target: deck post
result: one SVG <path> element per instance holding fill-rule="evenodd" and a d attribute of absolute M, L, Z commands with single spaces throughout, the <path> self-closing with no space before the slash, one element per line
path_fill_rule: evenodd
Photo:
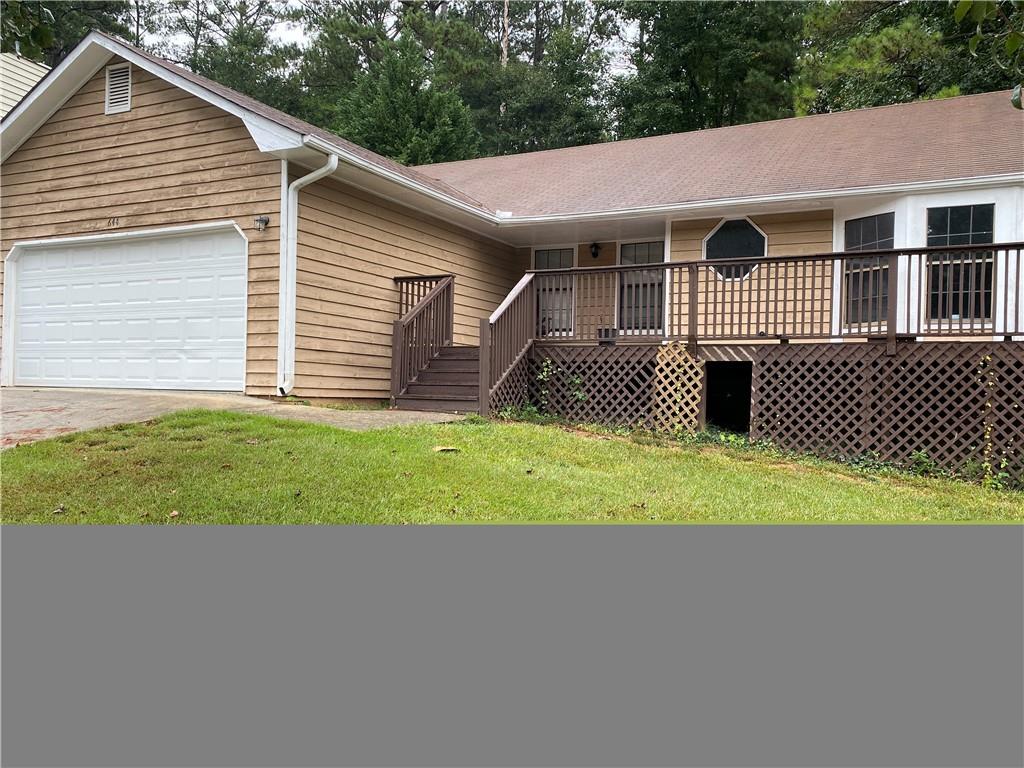
<path fill-rule="evenodd" d="M 485 317 L 480 319 L 479 350 L 479 416 L 486 418 L 489 414 L 490 380 L 491 376 L 490 367 L 491 356 L 490 352 L 491 344 L 491 338 L 490 319 Z"/>
<path fill-rule="evenodd" d="M 687 265 L 688 295 L 688 312 L 687 347 L 691 355 L 696 356 L 698 343 L 698 303 L 699 299 L 698 286 L 698 266 L 695 262 Z"/>
<path fill-rule="evenodd" d="M 886 354 L 891 356 L 896 354 L 898 306 L 899 298 L 899 256 L 891 253 L 888 257 L 888 287 L 886 328 L 887 340 Z"/>

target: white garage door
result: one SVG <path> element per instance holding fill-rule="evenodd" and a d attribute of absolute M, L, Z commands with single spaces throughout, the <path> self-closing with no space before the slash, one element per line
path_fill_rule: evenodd
<path fill-rule="evenodd" d="M 13 377 L 15 385 L 145 388 L 241 391 L 244 386 L 246 288 L 246 244 L 237 230 L 224 228 L 196 232 L 26 248 L 17 257 L 13 295 Z"/>

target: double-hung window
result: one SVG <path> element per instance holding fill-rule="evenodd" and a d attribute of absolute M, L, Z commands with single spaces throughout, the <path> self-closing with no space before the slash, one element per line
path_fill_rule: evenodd
<path fill-rule="evenodd" d="M 995 267 L 993 251 L 969 252 L 952 250 L 947 252 L 931 253 L 928 257 L 927 296 L 928 320 L 940 325 L 966 322 L 982 324 L 992 320 Z M 994 232 L 994 204 L 981 204 L 934 208 L 929 208 L 927 214 L 927 246 L 961 246 L 992 243 Z"/>
<path fill-rule="evenodd" d="M 663 333 L 665 270 L 660 268 L 648 270 L 633 270 L 621 272 L 619 282 L 619 329 L 628 334 L 659 334 Z M 620 252 L 620 264 L 624 266 L 639 266 L 647 264 L 661 264 L 664 260 L 664 241 L 622 244 Z"/>
<path fill-rule="evenodd" d="M 570 274 L 537 275 L 537 328 L 541 337 L 571 335 L 573 324 L 573 290 L 574 276 Z M 574 264 L 575 248 L 560 248 L 538 249 L 534 251 L 534 265 L 537 270 L 571 269 Z"/>
<path fill-rule="evenodd" d="M 887 260 L 879 256 L 846 260 L 844 272 L 845 290 L 845 315 L 847 325 L 863 325 L 880 324 L 887 317 L 889 277 Z M 844 246 L 846 251 L 871 251 L 892 249 L 894 245 L 894 211 L 845 221 Z"/>

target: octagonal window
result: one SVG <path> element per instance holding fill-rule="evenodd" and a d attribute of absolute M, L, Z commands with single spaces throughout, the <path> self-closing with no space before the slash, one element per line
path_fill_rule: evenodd
<path fill-rule="evenodd" d="M 766 252 L 766 239 L 763 233 L 746 219 L 737 219 L 724 221 L 707 239 L 705 250 L 706 260 L 741 260 L 764 257 Z M 751 264 L 738 264 L 731 266 L 715 266 L 716 271 L 722 278 L 733 279 L 745 277 L 753 269 Z"/>

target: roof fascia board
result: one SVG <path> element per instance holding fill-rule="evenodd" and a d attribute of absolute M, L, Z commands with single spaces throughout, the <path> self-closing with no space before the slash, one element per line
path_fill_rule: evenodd
<path fill-rule="evenodd" d="M 179 75 L 172 70 L 141 56 L 114 40 L 96 35 L 94 42 L 138 67 L 207 102 L 237 117 L 243 121 L 260 151 L 269 152 L 278 151 L 302 146 L 302 134 L 261 116 Z"/>
<path fill-rule="evenodd" d="M 492 221 L 482 222 L 488 226 L 483 227 L 479 221 L 473 223 L 452 218 L 455 214 L 449 213 L 447 216 L 435 209 L 417 209 L 411 204 L 410 199 L 388 194 L 379 189 L 356 180 L 342 174 L 339 165 L 339 171 L 331 178 L 346 186 L 354 188 L 378 198 L 405 208 L 412 208 L 423 213 L 472 232 L 477 235 L 488 239 L 498 244 L 515 248 L 521 247 L 514 242 L 504 238 Z M 304 168 L 312 170 L 316 165 L 306 157 L 299 158 L 288 157 L 289 162 Z M 330 150 L 337 155 L 338 151 Z"/>
<path fill-rule="evenodd" d="M 172 70 L 155 63 L 113 40 L 91 31 L 70 54 L 41 81 L 38 88 L 33 90 L 3 121 L 0 137 L 9 139 L 11 129 L 16 131 L 12 140 L 3 141 L 2 160 L 6 158 L 26 140 L 100 69 L 115 54 L 133 65 L 241 119 L 260 151 L 273 152 L 303 147 L 302 134 L 261 116 L 177 74 Z M 46 109 L 27 126 L 17 126 L 23 116 L 38 111 L 41 103 Z M 47 102 L 46 96 L 57 83 L 61 85 L 59 98 Z M 77 77 L 73 76 L 74 69 L 80 60 L 89 63 Z"/>
<path fill-rule="evenodd" d="M 305 136 L 305 145 L 322 152 L 338 154 L 346 163 L 355 166 L 372 174 L 401 185 L 439 201 L 481 220 L 493 224 L 498 224 L 501 219 L 496 215 L 483 211 L 476 207 L 419 183 L 414 180 L 377 165 L 351 152 L 343 147 L 335 145 L 316 136 Z"/>
<path fill-rule="evenodd" d="M 832 190 L 820 190 L 772 195 L 725 198 L 687 203 L 582 213 L 558 214 L 535 216 L 500 216 L 498 227 L 509 227 L 548 223 L 572 223 L 596 220 L 644 217 L 705 210 L 711 211 L 731 206 L 767 204 L 887 194 L 913 194 L 922 192 L 943 191 L 1024 183 L 1024 174 L 1014 173 L 990 176 L 918 182 Z"/>
<path fill-rule="evenodd" d="M 90 33 L 85 40 L 44 76 L 3 119 L 0 125 L 0 160 L 5 160 L 43 125 L 59 108 L 106 64 L 110 57 L 109 51 L 97 50 L 84 43 L 91 37 L 95 39 L 95 33 Z M 63 96 L 56 100 L 45 98 L 54 84 L 60 84 Z M 79 61 L 83 61 L 81 72 L 76 73 L 75 68 Z"/>

